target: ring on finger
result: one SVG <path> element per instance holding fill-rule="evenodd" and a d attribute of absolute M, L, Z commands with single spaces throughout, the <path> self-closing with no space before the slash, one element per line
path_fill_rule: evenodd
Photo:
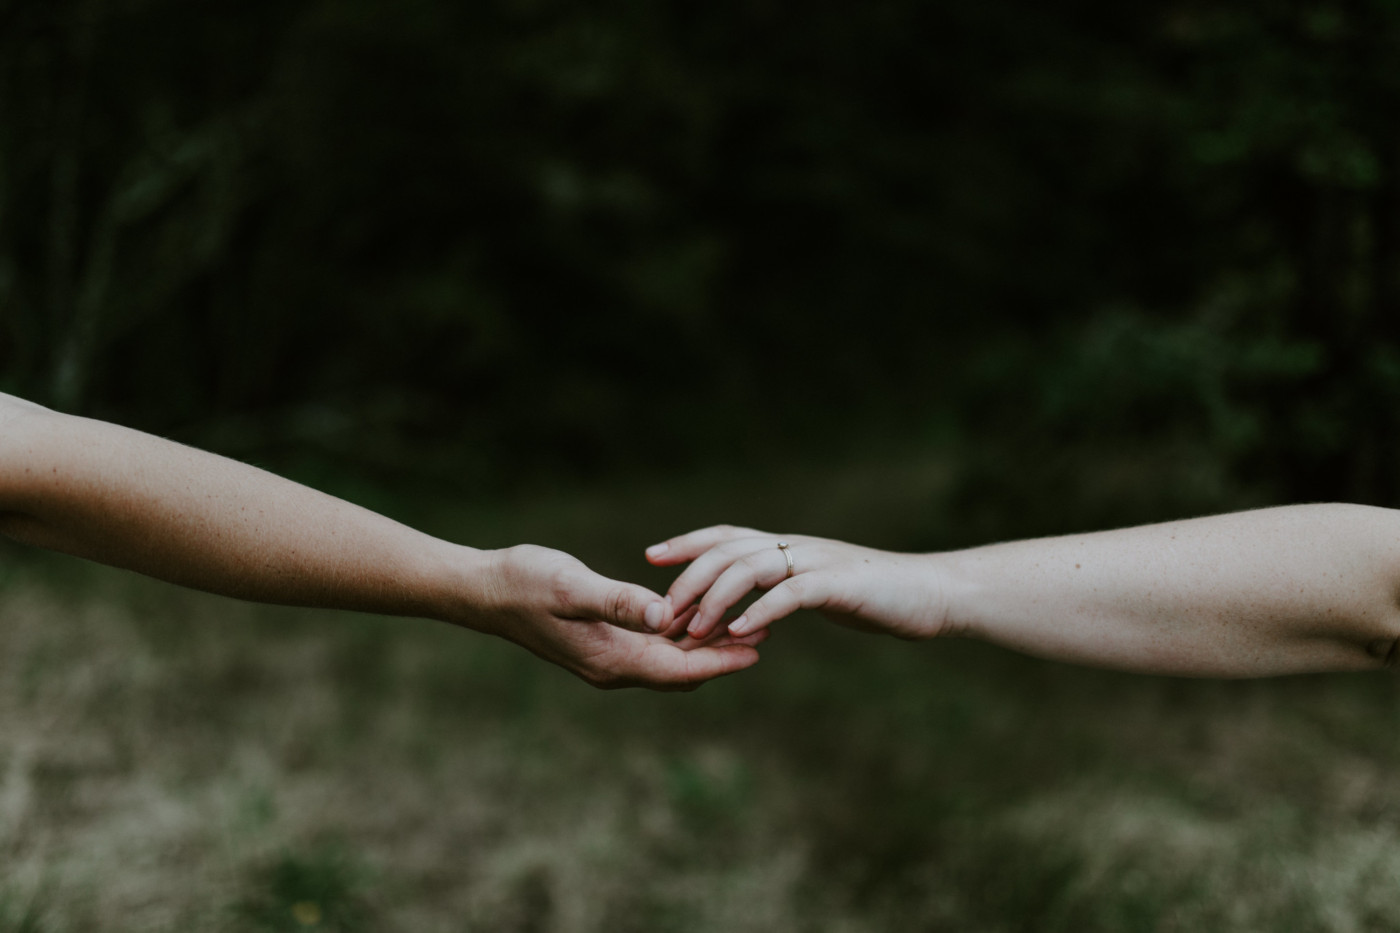
<path fill-rule="evenodd" d="M 791 578 L 794 574 L 794 560 L 792 556 L 789 544 L 785 541 L 777 541 L 777 547 L 784 556 L 786 563 L 786 571 L 785 578 Z"/>

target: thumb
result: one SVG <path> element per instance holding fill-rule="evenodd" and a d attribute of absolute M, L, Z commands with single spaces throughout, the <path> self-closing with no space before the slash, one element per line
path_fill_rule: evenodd
<path fill-rule="evenodd" d="M 638 585 L 613 580 L 591 573 L 581 582 L 573 604 L 575 613 L 581 617 L 605 622 L 635 631 L 652 632 L 666 628 L 673 616 L 670 604 L 651 591 Z"/>

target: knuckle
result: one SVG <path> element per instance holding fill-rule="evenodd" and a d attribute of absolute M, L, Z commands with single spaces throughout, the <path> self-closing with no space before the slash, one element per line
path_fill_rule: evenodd
<path fill-rule="evenodd" d="M 606 610 L 609 621 L 619 622 L 629 618 L 630 600 L 628 592 L 620 587 L 615 587 L 609 595 L 606 602 Z"/>

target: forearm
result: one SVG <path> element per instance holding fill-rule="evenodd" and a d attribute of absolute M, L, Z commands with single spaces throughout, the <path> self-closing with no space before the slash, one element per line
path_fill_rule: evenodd
<path fill-rule="evenodd" d="M 249 466 L 109 424 L 57 414 L 0 393 L 0 532 L 26 542 L 105 562 L 185 585 L 252 600 L 435 618 L 502 636 L 601 687 L 646 686 L 658 689 L 692 689 L 704 681 L 753 665 L 762 636 L 675 641 L 655 633 L 672 623 L 671 607 L 649 589 L 599 576 L 569 554 L 527 544 L 486 553 L 432 538 L 384 517 Z"/>
<path fill-rule="evenodd" d="M 1099 533 L 1003 544 L 929 557 L 942 579 L 947 601 L 945 631 L 973 636 L 1040 656 L 1129 670 L 1207 676 L 1258 676 L 1308 670 L 1370 669 L 1385 664 L 1400 632 L 1400 512 L 1350 505 L 1308 505 L 1255 511 Z"/>
<path fill-rule="evenodd" d="M 10 405 L 0 441 L 0 532 L 25 542 L 119 566 L 192 587 L 252 600 L 442 618 L 456 615 L 481 553 L 424 535 L 384 517 L 255 468 L 114 425 Z"/>

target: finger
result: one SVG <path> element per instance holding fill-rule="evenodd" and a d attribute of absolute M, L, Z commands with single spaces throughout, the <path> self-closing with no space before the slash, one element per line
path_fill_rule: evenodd
<path fill-rule="evenodd" d="M 675 615 L 669 626 L 658 634 L 673 640 L 684 634 L 690 622 L 698 611 L 698 606 L 693 605 L 682 613 Z"/>
<path fill-rule="evenodd" d="M 783 618 L 802 608 L 820 608 L 829 598 L 828 585 L 821 573 L 802 575 L 785 580 L 758 599 L 737 619 L 728 626 L 728 631 L 733 635 L 742 636 L 764 629 L 773 622 Z"/>
<path fill-rule="evenodd" d="M 613 580 L 588 572 L 570 583 L 569 609 L 573 617 L 605 622 L 636 631 L 653 632 L 667 629 L 673 619 L 672 605 L 645 587 Z"/>
<path fill-rule="evenodd" d="M 737 560 L 768 545 L 770 539 L 761 537 L 746 537 L 719 544 L 701 554 L 671 583 L 668 593 L 677 612 L 687 610 L 692 602 L 706 592 L 726 569 Z"/>
<path fill-rule="evenodd" d="M 670 566 L 689 561 L 719 544 L 741 537 L 762 535 L 754 530 L 727 525 L 717 525 L 697 530 L 651 546 L 646 549 L 647 561 L 658 566 Z"/>
<path fill-rule="evenodd" d="M 759 653 L 755 648 L 745 645 L 731 645 L 715 647 L 703 647 L 688 651 L 681 651 L 673 644 L 656 644 L 649 647 L 634 675 L 643 682 L 662 689 L 681 689 L 748 668 L 759 660 Z"/>
<path fill-rule="evenodd" d="M 697 638 L 704 638 L 714 631 L 728 610 L 755 589 L 769 589 L 783 580 L 787 572 L 786 560 L 776 547 L 748 554 L 734 562 L 722 572 L 705 593 L 698 606 L 698 612 L 688 624 L 687 632 Z"/>
<path fill-rule="evenodd" d="M 704 639 L 697 639 L 686 636 L 673 643 L 683 650 L 693 650 L 699 647 L 720 647 L 733 644 L 745 645 L 756 647 L 764 642 L 771 633 L 771 629 L 763 629 L 744 636 L 736 636 L 730 633 L 724 628 L 718 628 L 712 635 Z"/>

